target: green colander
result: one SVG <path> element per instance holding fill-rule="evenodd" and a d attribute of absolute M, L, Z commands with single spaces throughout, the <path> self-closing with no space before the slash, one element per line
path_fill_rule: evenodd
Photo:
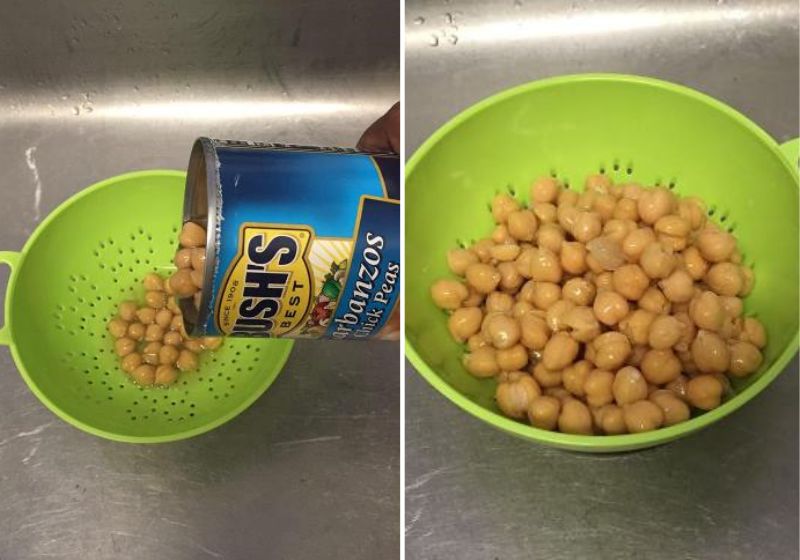
<path fill-rule="evenodd" d="M 165 272 L 174 254 L 178 229 L 180 225 L 185 173 L 174 171 L 144 171 L 117 176 L 95 184 L 66 201 L 40 224 L 21 252 L 0 252 L 0 262 L 11 267 L 5 302 L 5 323 L 0 329 L 0 346 L 8 345 L 22 377 L 40 400 L 59 417 L 89 433 L 115 440 L 130 442 L 166 442 L 197 435 L 227 422 L 252 404 L 274 380 L 291 352 L 291 340 L 228 339 L 218 351 L 202 355 L 199 371 L 183 374 L 175 386 L 165 389 L 143 389 L 131 383 L 119 367 L 106 326 L 122 299 L 142 299 L 141 278 L 149 271 Z"/>
<path fill-rule="evenodd" d="M 720 102 L 688 88 L 648 78 L 619 75 L 577 75 L 537 81 L 499 93 L 462 112 L 432 135 L 410 160 L 406 169 L 406 270 L 415 272 L 406 277 L 406 349 L 409 359 L 425 379 L 462 409 L 497 428 L 530 440 L 572 450 L 592 452 L 613 452 L 653 446 L 690 434 L 730 414 L 765 388 L 779 374 L 798 348 L 798 207 L 797 144 L 784 148 L 794 153 L 791 164 L 774 140 L 744 116 Z M 448 275 L 444 253 L 454 246 L 487 236 L 494 225 L 486 206 L 495 193 L 508 188 L 526 201 L 529 183 L 538 176 L 554 174 L 573 188 L 581 188 L 585 175 L 600 171 L 617 180 L 666 185 L 683 195 L 699 195 L 710 205 L 709 216 L 738 236 L 745 260 L 756 272 L 756 287 L 745 303 L 746 311 L 761 318 L 770 336 L 763 366 L 759 372 L 735 385 L 736 395 L 718 408 L 679 425 L 646 433 L 614 436 L 579 436 L 541 430 L 503 417 L 493 401 L 495 381 L 472 378 L 461 366 L 462 347 L 451 340 L 446 328 L 446 316 L 431 303 L 428 286 L 436 279 Z"/>

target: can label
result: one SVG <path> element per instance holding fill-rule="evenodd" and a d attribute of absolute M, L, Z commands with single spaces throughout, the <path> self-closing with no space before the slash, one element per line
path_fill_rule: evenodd
<path fill-rule="evenodd" d="M 205 333 L 237 336 L 351 339 L 399 339 L 400 247 L 399 159 L 392 156 L 379 156 L 344 150 L 224 143 L 215 146 L 218 173 L 217 240 L 212 301 L 200 323 Z"/>

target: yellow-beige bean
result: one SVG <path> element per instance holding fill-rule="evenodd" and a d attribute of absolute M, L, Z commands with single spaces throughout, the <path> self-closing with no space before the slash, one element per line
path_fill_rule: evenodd
<path fill-rule="evenodd" d="M 578 400 L 572 399 L 562 403 L 561 409 L 558 420 L 558 427 L 561 432 L 573 434 L 592 435 L 592 416 L 587 406 Z"/>
<path fill-rule="evenodd" d="M 669 315 L 659 315 L 651 324 L 648 337 L 648 344 L 655 349 L 667 349 L 676 345 L 680 340 L 683 333 L 683 325 L 676 317 Z"/>
<path fill-rule="evenodd" d="M 686 388 L 688 402 L 693 406 L 702 410 L 711 410 L 720 406 L 724 388 L 723 383 L 717 378 L 712 375 L 700 375 L 690 379 L 687 383 L 687 390 Z"/>
<path fill-rule="evenodd" d="M 595 314 L 600 322 L 606 325 L 611 326 L 615 325 L 629 313 L 629 306 L 627 301 L 618 293 L 611 291 L 602 291 L 597 294 L 593 306 Z"/>
<path fill-rule="evenodd" d="M 457 309 L 467 297 L 469 293 L 467 287 L 459 281 L 446 279 L 436 280 L 431 287 L 430 291 L 432 299 L 437 306 L 442 309 L 453 310 Z M 476 263 L 474 266 L 483 266 Z"/>
<path fill-rule="evenodd" d="M 730 345 L 729 351 L 730 357 L 730 364 L 728 370 L 730 374 L 736 377 L 744 377 L 757 371 L 763 361 L 763 357 L 759 349 L 752 343 L 740 341 L 733 341 Z"/>
<path fill-rule="evenodd" d="M 449 269 L 455 274 L 463 277 L 469 265 L 479 262 L 478 256 L 472 251 L 462 248 L 455 248 L 447 252 L 447 261 Z"/>
<path fill-rule="evenodd" d="M 448 327 L 452 337 L 459 342 L 463 342 L 478 331 L 480 328 L 483 316 L 481 309 L 476 307 L 466 307 L 455 310 L 450 316 L 448 320 Z"/>
<path fill-rule="evenodd" d="M 527 411 L 528 420 L 534 427 L 546 430 L 554 430 L 557 426 L 561 406 L 561 402 L 558 398 L 550 396 L 542 395 L 533 399 Z"/>
<path fill-rule="evenodd" d="M 567 366 L 574 362 L 579 350 L 579 344 L 566 333 L 562 332 L 557 332 L 548 341 L 542 353 L 542 362 L 547 369 L 552 370 L 561 370 Z"/>
<path fill-rule="evenodd" d="M 614 401 L 613 390 L 614 374 L 610 371 L 599 369 L 593 369 L 587 376 L 584 385 L 584 391 L 586 402 L 593 407 L 599 407 L 610 403 Z"/>
<path fill-rule="evenodd" d="M 520 208 L 519 202 L 512 196 L 506 193 L 497 194 L 492 200 L 491 207 L 492 215 L 496 223 L 500 224 L 505 223 L 509 215 Z"/>
<path fill-rule="evenodd" d="M 518 371 L 500 374 L 495 394 L 495 399 L 498 406 L 505 415 L 512 418 L 521 419 L 526 417 L 529 408 L 535 398 L 541 396 L 541 390 L 537 382 L 529 374 Z"/>
<path fill-rule="evenodd" d="M 690 418 L 690 410 L 687 404 L 670 390 L 658 390 L 649 395 L 649 400 L 658 406 L 663 413 L 665 426 L 671 426 L 686 421 Z"/>
<path fill-rule="evenodd" d="M 717 334 L 713 332 L 700 329 L 691 345 L 691 350 L 692 358 L 699 371 L 703 373 L 724 373 L 728 368 L 730 364 L 730 352 L 724 340 Z"/>
<path fill-rule="evenodd" d="M 614 377 L 612 386 L 612 390 L 615 402 L 619 405 L 626 405 L 647 398 L 648 386 L 647 382 L 642 373 L 636 368 L 629 365 L 618 370 Z"/>
<path fill-rule="evenodd" d="M 630 433 L 639 433 L 654 430 L 660 428 L 664 423 L 664 414 L 661 408 L 651 401 L 645 400 L 626 405 L 623 409 L 625 423 L 627 428 Z"/>
<path fill-rule="evenodd" d="M 497 287 L 500 281 L 500 274 L 498 270 L 491 265 L 483 263 L 476 263 L 467 267 L 466 274 L 466 278 L 468 283 L 479 292 L 484 294 L 488 294 L 494 291 Z"/>
<path fill-rule="evenodd" d="M 662 385 L 670 382 L 677 378 L 681 373 L 682 367 L 681 362 L 671 349 L 658 350 L 654 349 L 650 349 L 644 355 L 639 368 L 647 381 L 655 385 Z"/>

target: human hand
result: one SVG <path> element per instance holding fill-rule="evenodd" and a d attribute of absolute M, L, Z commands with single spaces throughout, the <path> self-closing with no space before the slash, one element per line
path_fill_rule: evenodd
<path fill-rule="evenodd" d="M 371 151 L 390 151 L 398 154 L 400 150 L 400 103 L 397 102 L 381 117 L 372 124 L 363 134 L 357 144 L 358 150 Z"/>

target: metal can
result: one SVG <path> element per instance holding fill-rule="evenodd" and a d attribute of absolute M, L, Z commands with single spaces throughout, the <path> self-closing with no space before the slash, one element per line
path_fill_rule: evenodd
<path fill-rule="evenodd" d="M 365 153 L 345 148 L 326 148 L 199 138 L 193 146 L 187 174 L 183 219 L 203 225 L 207 231 L 206 264 L 198 308 L 190 299 L 179 300 L 186 328 L 192 336 L 221 336 L 399 340 L 400 300 L 400 185 L 398 155 Z"/>

